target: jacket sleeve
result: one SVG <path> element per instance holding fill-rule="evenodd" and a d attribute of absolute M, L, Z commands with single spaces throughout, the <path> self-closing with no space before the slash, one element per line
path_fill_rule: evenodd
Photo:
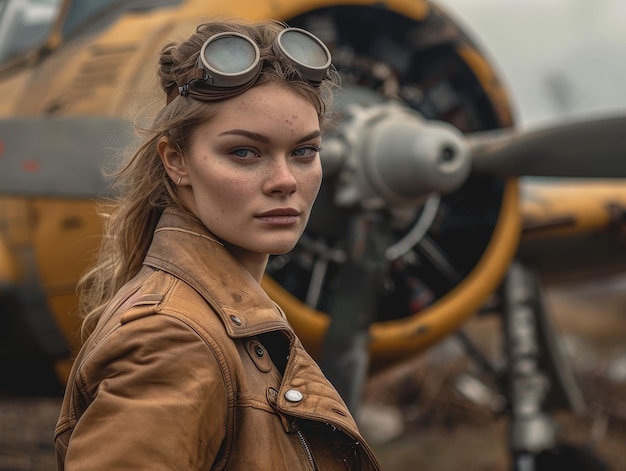
<path fill-rule="evenodd" d="M 190 328 L 178 320 L 160 315 L 153 315 L 134 320 L 117 328 L 92 351 L 80 369 L 76 381 L 76 390 L 93 399 L 77 423 L 71 435 L 65 460 L 65 470 L 186 470 L 209 469 L 217 456 L 225 436 L 228 417 L 228 403 L 223 375 L 217 360 L 220 355 Z"/>

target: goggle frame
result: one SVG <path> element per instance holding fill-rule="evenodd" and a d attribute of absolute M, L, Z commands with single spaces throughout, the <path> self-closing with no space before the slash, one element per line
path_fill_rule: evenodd
<path fill-rule="evenodd" d="M 193 82 L 200 81 L 204 86 L 218 90 L 227 90 L 252 84 L 259 77 L 262 67 L 262 62 L 259 48 L 255 41 L 243 34 L 236 32 L 224 32 L 213 35 L 204 42 L 194 70 L 190 71 L 184 78 L 186 83 L 178 87 L 178 94 L 184 96 L 188 95 Z M 305 80 L 314 86 L 318 86 L 324 79 L 331 65 L 331 53 L 323 42 L 315 35 L 303 29 L 293 27 L 289 27 L 282 30 L 278 35 L 272 46 L 273 53 L 286 58 L 298 71 Z M 233 39 L 246 41 L 239 45 L 247 48 L 253 59 L 248 65 L 235 72 L 219 69 L 210 63 L 215 61 L 215 57 L 207 56 L 207 52 L 220 41 L 228 40 L 232 43 Z M 312 49 L 310 53 L 306 53 L 307 47 Z"/>

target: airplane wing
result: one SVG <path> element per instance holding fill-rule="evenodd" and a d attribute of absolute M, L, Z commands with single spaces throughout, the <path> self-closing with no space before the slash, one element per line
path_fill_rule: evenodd
<path fill-rule="evenodd" d="M 626 216 L 626 181 L 622 179 L 608 179 L 526 178 L 520 184 L 522 223 L 522 235 L 518 256 L 537 271 L 545 285 L 574 283 L 622 273 L 626 264 L 626 232 L 623 227 Z"/>
<path fill-rule="evenodd" d="M 22 196 L 57 197 L 75 198 L 84 197 L 95 197 L 106 193 L 107 183 L 103 176 L 102 170 L 132 138 L 132 123 L 118 118 L 74 116 L 70 117 L 32 117 L 0 119 L 0 193 Z"/>

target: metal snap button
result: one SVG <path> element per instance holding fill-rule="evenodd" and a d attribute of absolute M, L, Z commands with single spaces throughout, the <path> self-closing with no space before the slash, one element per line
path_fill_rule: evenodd
<path fill-rule="evenodd" d="M 290 389 L 285 392 L 285 399 L 290 402 L 300 402 L 303 398 L 303 394 L 299 391 L 295 389 Z"/>
<path fill-rule="evenodd" d="M 254 349 L 255 353 L 258 358 L 262 358 L 264 355 L 264 350 L 261 346 L 257 344 Z"/>
<path fill-rule="evenodd" d="M 263 345 L 254 339 L 250 339 L 252 340 L 247 341 L 245 345 L 248 354 L 253 363 L 258 369 L 260 371 L 266 373 L 270 372 L 273 368 L 273 364 L 269 355 Z"/>
<path fill-rule="evenodd" d="M 230 318 L 232 322 L 239 326 L 243 325 L 241 319 L 237 316 L 235 315 L 231 315 Z"/>

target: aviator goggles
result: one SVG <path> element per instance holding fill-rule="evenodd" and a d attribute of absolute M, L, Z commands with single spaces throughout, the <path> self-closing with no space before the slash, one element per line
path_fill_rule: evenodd
<path fill-rule="evenodd" d="M 200 100 L 211 100 L 226 98 L 229 94 L 224 91 L 232 90 L 232 95 L 240 93 L 251 86 L 260 74 L 262 67 L 259 46 L 250 38 L 237 32 L 224 32 L 211 36 L 203 45 L 195 68 L 184 76 L 181 81 L 186 83 L 173 90 L 168 102 L 178 95 L 185 96 L 189 95 Z M 305 80 L 315 86 L 319 85 L 326 75 L 331 63 L 331 55 L 328 49 L 320 39 L 306 30 L 291 27 L 281 30 L 272 47 L 274 54 L 284 57 L 294 66 Z"/>

